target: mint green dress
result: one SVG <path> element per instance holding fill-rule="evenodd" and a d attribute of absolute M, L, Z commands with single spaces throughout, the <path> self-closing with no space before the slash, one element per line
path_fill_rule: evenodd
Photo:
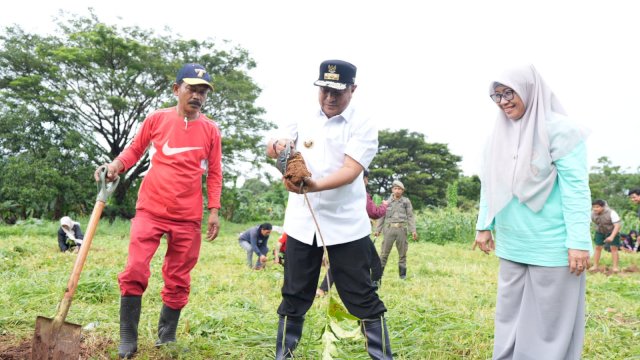
<path fill-rule="evenodd" d="M 488 227 L 482 227 L 486 222 L 487 204 L 484 196 L 481 192 L 479 213 L 476 230 L 495 230 L 496 255 L 500 258 L 523 264 L 554 267 L 561 266 L 568 266 L 568 249 L 588 250 L 592 254 L 592 245 L 590 233 L 591 196 L 588 181 L 588 169 L 585 143 L 583 141 L 567 155 L 555 162 L 558 176 L 544 207 L 537 213 L 532 211 L 515 197 L 497 214 Z"/>

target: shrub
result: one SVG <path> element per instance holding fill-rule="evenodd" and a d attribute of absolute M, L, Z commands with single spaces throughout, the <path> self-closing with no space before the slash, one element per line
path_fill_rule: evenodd
<path fill-rule="evenodd" d="M 419 212 L 416 216 L 416 224 L 419 240 L 439 244 L 444 244 L 449 242 L 466 243 L 472 244 L 475 234 L 475 226 L 477 215 L 477 210 L 463 212 L 456 208 L 432 208 Z"/>

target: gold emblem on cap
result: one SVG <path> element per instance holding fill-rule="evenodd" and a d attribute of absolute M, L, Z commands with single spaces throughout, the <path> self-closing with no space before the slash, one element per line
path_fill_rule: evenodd
<path fill-rule="evenodd" d="M 311 148 L 313 146 L 314 142 L 312 139 L 310 139 L 303 142 L 303 143 L 306 148 Z"/>
<path fill-rule="evenodd" d="M 337 81 L 339 81 L 340 75 L 341 74 L 336 73 L 337 69 L 337 65 L 328 65 L 327 68 L 328 73 L 324 73 L 324 80 Z"/>
<path fill-rule="evenodd" d="M 341 74 L 331 73 L 325 73 L 324 76 L 324 80 L 326 80 L 339 81 L 340 75 Z"/>
<path fill-rule="evenodd" d="M 206 72 L 206 70 L 202 69 L 195 69 L 196 72 L 198 77 L 201 78 L 203 77 Z"/>

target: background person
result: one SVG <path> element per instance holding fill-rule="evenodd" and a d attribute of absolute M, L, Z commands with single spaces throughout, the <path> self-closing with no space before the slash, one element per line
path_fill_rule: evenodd
<path fill-rule="evenodd" d="M 276 245 L 274 248 L 274 263 L 284 266 L 284 264 L 286 256 L 286 246 L 287 236 L 286 232 L 283 232 L 281 236 L 278 240 Z"/>
<path fill-rule="evenodd" d="M 411 202 L 408 198 L 403 196 L 405 188 L 401 181 L 395 180 L 392 184 L 392 196 L 389 198 L 387 210 L 384 217 L 380 218 L 374 235 L 377 236 L 381 233 L 383 234 L 383 241 L 381 247 L 381 265 L 383 272 L 394 244 L 395 242 L 399 257 L 398 263 L 400 279 L 406 279 L 407 266 L 406 257 L 408 250 L 407 231 L 411 232 L 413 240 L 417 240 L 417 236 L 415 218 Z"/>
<path fill-rule="evenodd" d="M 195 266 L 199 257 L 201 242 L 201 225 L 203 209 L 202 176 L 206 176 L 206 182 L 209 214 L 207 226 L 207 239 L 212 240 L 217 237 L 219 229 L 218 211 L 222 186 L 221 137 L 217 124 L 200 112 L 212 87 L 210 74 L 199 64 L 185 64 L 178 73 L 172 89 L 178 104 L 174 107 L 156 110 L 145 119 L 130 145 L 114 160 L 107 165 L 107 181 L 112 181 L 121 173 L 132 167 L 152 145 L 156 150 L 151 160 L 151 165 L 141 184 L 136 205 L 136 214 L 131 223 L 130 238 L 127 261 L 124 271 L 118 275 L 121 296 L 120 309 L 120 343 L 118 351 L 120 357 L 129 358 L 137 351 L 138 330 L 141 308 L 141 298 L 147 287 L 150 274 L 150 262 L 158 247 L 162 236 L 166 234 L 167 246 L 162 269 L 164 284 L 161 294 L 163 303 L 159 321 L 157 346 L 176 341 L 176 331 L 181 311 L 188 302 L 191 281 L 190 272 Z M 95 171 L 95 178 L 98 182 L 101 167 Z"/>
<path fill-rule="evenodd" d="M 596 227 L 594 239 L 596 246 L 593 266 L 588 270 L 594 271 L 599 269 L 599 263 L 603 247 L 606 243 L 609 245 L 612 256 L 612 272 L 619 272 L 619 257 L 618 250 L 620 246 L 620 236 L 619 232 L 621 227 L 621 221 L 617 212 L 609 208 L 607 204 L 604 200 L 598 199 L 592 202 L 592 213 L 591 218 Z"/>
<path fill-rule="evenodd" d="M 508 71 L 490 84 L 489 95 L 499 108 L 497 120 L 484 152 L 481 173 L 481 196 L 474 248 L 478 247 L 487 254 L 495 248 L 499 263 L 493 359 L 553 359 L 576 360 L 581 358 L 585 328 L 585 274 L 592 245 L 590 238 L 590 196 L 588 166 L 584 140 L 587 133 L 569 121 L 558 99 L 533 66 L 526 66 Z M 485 281 L 483 274 L 479 274 L 478 281 Z M 496 241 L 494 245 L 492 230 L 496 232 Z"/>
<path fill-rule="evenodd" d="M 630 190 L 628 194 L 630 199 L 634 204 L 639 205 L 640 205 L 640 192 L 640 188 L 636 188 L 631 190 Z M 640 206 L 639 206 L 637 210 L 637 215 L 640 219 Z"/>
<path fill-rule="evenodd" d="M 57 232 L 58 238 L 58 243 L 61 253 L 69 250 L 78 249 L 83 241 L 83 234 L 81 230 L 79 222 L 74 222 L 69 216 L 65 216 L 60 219 L 61 225 Z"/>
<path fill-rule="evenodd" d="M 384 315 L 386 308 L 372 285 L 369 271 L 371 264 L 370 241 L 371 225 L 366 213 L 366 193 L 364 182 L 359 179 L 363 171 L 370 163 L 378 149 L 378 132 L 369 117 L 349 104 L 357 87 L 355 83 L 356 67 L 348 62 L 337 60 L 328 60 L 321 63 L 318 81 L 314 83 L 318 87 L 318 100 L 321 107 L 306 118 L 288 125 L 281 139 L 268 141 L 266 154 L 275 158 L 292 140 L 301 153 L 312 176 L 299 185 L 284 179 L 289 195 L 283 228 L 287 234 L 287 260 L 284 267 L 284 283 L 282 287 L 282 301 L 278 309 L 279 319 L 276 350 L 276 359 L 290 358 L 301 337 L 305 314 L 314 301 L 324 251 L 319 231 L 326 245 L 336 289 L 348 311 L 361 320 L 361 329 L 366 338 L 368 354 L 375 359 L 392 359 L 392 353 Z M 318 231 L 308 207 L 311 207 L 318 221 Z"/>
<path fill-rule="evenodd" d="M 267 261 L 268 247 L 268 240 L 272 230 L 272 224 L 268 223 L 263 223 L 263 224 L 253 227 L 240 234 L 239 241 L 240 246 L 246 251 L 248 267 L 258 270 L 263 268 Z M 254 267 L 253 265 L 253 256 L 254 252 L 258 257 Z"/>
<path fill-rule="evenodd" d="M 640 239 L 638 239 L 638 232 L 635 230 L 630 230 L 628 236 L 630 241 L 634 248 L 633 251 L 638 252 L 640 252 Z"/>
<path fill-rule="evenodd" d="M 625 252 L 634 252 L 635 250 L 635 241 L 632 242 L 628 234 L 620 233 L 619 232 L 620 238 L 620 246 L 619 250 L 621 250 Z"/>

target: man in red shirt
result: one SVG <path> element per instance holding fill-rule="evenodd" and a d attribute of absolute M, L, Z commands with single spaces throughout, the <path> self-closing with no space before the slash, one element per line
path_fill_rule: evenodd
<path fill-rule="evenodd" d="M 200 112 L 209 91 L 213 89 L 210 76 L 200 64 L 185 64 L 178 74 L 172 90 L 178 101 L 175 107 L 157 110 L 147 117 L 132 142 L 115 160 L 97 169 L 95 176 L 98 181 L 100 169 L 106 166 L 108 182 L 135 165 L 151 145 L 155 149 L 149 170 L 141 184 L 136 205 L 136 214 L 131 224 L 128 259 L 124 270 L 118 277 L 121 292 L 119 357 L 130 358 L 137 351 L 138 325 L 141 309 L 141 298 L 147 286 L 150 273 L 150 262 L 158 247 L 162 236 L 166 234 L 167 248 L 162 269 L 164 284 L 161 294 L 163 303 L 159 321 L 157 346 L 176 341 L 176 331 L 181 310 L 187 303 L 190 290 L 190 273 L 198 260 L 201 243 L 201 223 L 203 212 L 202 175 L 206 176 L 209 215 L 207 227 L 207 240 L 216 239 L 219 229 L 218 214 L 222 184 L 221 147 L 221 136 L 217 124 Z"/>

